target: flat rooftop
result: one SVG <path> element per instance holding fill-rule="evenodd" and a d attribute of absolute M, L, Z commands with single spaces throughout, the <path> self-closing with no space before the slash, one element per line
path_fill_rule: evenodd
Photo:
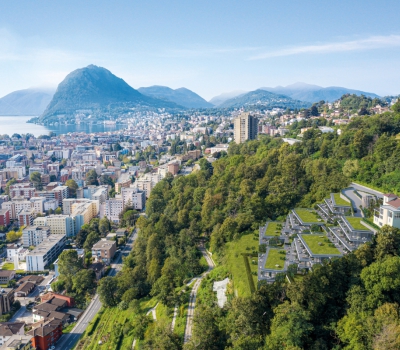
<path fill-rule="evenodd" d="M 48 251 L 56 245 L 62 240 L 65 239 L 66 235 L 62 234 L 52 234 L 45 240 L 41 243 L 33 250 L 29 253 L 28 252 L 27 256 L 41 256 L 45 255 Z"/>

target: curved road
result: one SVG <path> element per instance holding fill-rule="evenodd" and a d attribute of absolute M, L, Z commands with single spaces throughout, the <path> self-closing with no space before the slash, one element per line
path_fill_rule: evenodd
<path fill-rule="evenodd" d="M 58 342 L 56 344 L 56 349 L 63 350 L 69 350 L 74 347 L 92 319 L 94 318 L 102 306 L 99 297 L 97 293 L 77 323 L 70 333 L 62 335 Z M 136 228 L 132 235 L 128 239 L 127 243 L 122 250 L 115 261 L 111 266 L 112 267 L 108 275 L 110 276 L 114 276 L 121 270 L 122 266 L 122 257 L 128 255 L 132 248 L 134 242 L 137 236 Z"/>
<path fill-rule="evenodd" d="M 192 326 L 196 300 L 197 292 L 202 280 L 215 266 L 213 261 L 208 254 L 204 248 L 200 248 L 201 252 L 205 258 L 208 264 L 208 270 L 198 277 L 192 289 L 189 301 L 186 326 L 185 329 L 184 340 L 184 344 L 191 340 L 192 334 Z"/>

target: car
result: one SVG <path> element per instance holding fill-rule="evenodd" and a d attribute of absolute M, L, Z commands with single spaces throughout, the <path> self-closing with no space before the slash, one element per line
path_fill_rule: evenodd
<path fill-rule="evenodd" d="M 54 345 L 49 348 L 51 350 L 55 350 L 55 346 Z"/>

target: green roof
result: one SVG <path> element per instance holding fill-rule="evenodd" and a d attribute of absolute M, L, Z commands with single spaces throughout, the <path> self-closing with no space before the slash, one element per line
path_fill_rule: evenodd
<path fill-rule="evenodd" d="M 282 226 L 282 222 L 268 222 L 267 224 L 267 228 L 265 234 L 265 236 L 280 236 L 281 234 L 281 230 L 277 228 L 278 224 L 281 224 Z"/>
<path fill-rule="evenodd" d="M 268 255 L 266 260 L 265 267 L 266 269 L 279 270 L 283 270 L 285 262 L 286 261 L 280 258 L 285 258 L 285 254 L 280 253 L 286 251 L 279 249 L 269 249 L 268 251 Z"/>
<path fill-rule="evenodd" d="M 333 243 L 323 234 L 302 234 L 301 236 L 313 254 L 320 255 L 341 255 L 340 251 L 335 247 L 330 246 L 328 245 Z"/>
<path fill-rule="evenodd" d="M 362 218 L 356 217 L 345 217 L 346 219 L 355 230 L 367 230 L 369 229 L 365 226 L 361 224 L 361 222 Z"/>
<path fill-rule="evenodd" d="M 334 200 L 336 205 L 343 206 L 350 206 L 350 202 L 341 198 L 340 193 L 335 193 L 333 194 Z"/>
<path fill-rule="evenodd" d="M 315 212 L 305 209 L 295 209 L 295 211 L 300 218 L 303 222 L 304 223 L 320 223 L 317 216 L 316 216 Z"/>

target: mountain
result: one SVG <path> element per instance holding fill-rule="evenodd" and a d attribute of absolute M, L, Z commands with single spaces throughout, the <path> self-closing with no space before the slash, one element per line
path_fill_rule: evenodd
<path fill-rule="evenodd" d="M 240 90 L 236 90 L 231 92 L 223 93 L 221 94 L 212 98 L 209 102 L 210 103 L 216 106 L 218 106 L 225 102 L 226 101 L 235 97 L 246 94 L 247 92 L 248 91 Z"/>
<path fill-rule="evenodd" d="M 131 87 L 122 79 L 117 77 L 108 70 L 94 65 L 90 65 L 84 68 L 78 69 L 70 73 L 59 85 L 51 101 L 39 119 L 42 120 L 61 115 L 72 116 L 79 110 L 90 110 L 92 114 L 103 115 L 109 114 L 113 111 L 121 111 L 136 107 L 181 109 L 184 108 L 172 102 L 160 100 L 146 96 Z"/>
<path fill-rule="evenodd" d="M 164 86 L 159 86 L 155 85 L 155 86 L 146 87 L 142 87 L 137 90 L 144 95 L 160 99 L 177 103 L 179 105 L 189 108 L 210 108 L 215 106 L 202 98 L 202 97 L 190 90 L 185 88 L 172 89 L 168 87 Z"/>
<path fill-rule="evenodd" d="M 222 108 L 238 108 L 250 106 L 266 107 L 271 108 L 308 108 L 311 104 L 307 102 L 291 99 L 293 98 L 283 95 L 274 93 L 260 89 L 253 91 L 249 92 L 243 95 L 238 96 L 228 100 L 217 107 Z"/>
<path fill-rule="evenodd" d="M 0 99 L 0 115 L 17 116 L 36 116 L 41 114 L 45 109 L 51 100 L 54 93 L 53 90 L 48 89 L 30 88 L 32 89 L 27 89 L 15 91 L 1 98 Z"/>
<path fill-rule="evenodd" d="M 379 97 L 379 96 L 373 93 L 350 89 L 342 87 L 328 87 L 324 88 L 320 86 L 314 85 L 299 82 L 285 87 L 282 86 L 278 86 L 274 88 L 268 87 L 264 87 L 260 88 L 260 89 L 279 94 L 283 94 L 288 96 L 294 99 L 311 102 L 311 103 L 316 102 L 323 100 L 327 102 L 331 102 L 337 100 L 345 94 L 350 94 L 363 95 L 374 98 Z"/>

